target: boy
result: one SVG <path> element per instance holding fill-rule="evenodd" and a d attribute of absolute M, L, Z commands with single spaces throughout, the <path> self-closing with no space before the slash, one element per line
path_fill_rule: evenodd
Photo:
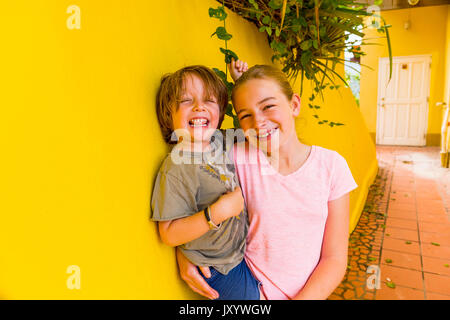
<path fill-rule="evenodd" d="M 224 84 L 213 71 L 203 66 L 190 66 L 163 77 L 157 96 L 157 115 L 163 136 L 167 143 L 177 143 L 160 168 L 155 184 L 152 200 L 152 219 L 157 221 L 162 241 L 171 246 L 178 246 L 184 255 L 193 263 L 200 266 L 212 266 L 210 278 L 206 278 L 207 283 L 219 293 L 219 300 L 259 300 L 259 283 L 253 276 L 243 259 L 245 250 L 248 222 L 243 199 L 229 152 L 223 149 L 219 131 L 228 102 L 227 90 Z"/>

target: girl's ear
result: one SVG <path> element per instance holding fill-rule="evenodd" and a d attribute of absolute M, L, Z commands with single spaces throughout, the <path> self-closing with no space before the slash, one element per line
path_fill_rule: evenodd
<path fill-rule="evenodd" d="M 296 117 L 298 116 L 300 112 L 300 108 L 301 104 L 300 97 L 299 95 L 294 93 L 292 99 L 291 98 L 292 113 L 294 117 Z"/>

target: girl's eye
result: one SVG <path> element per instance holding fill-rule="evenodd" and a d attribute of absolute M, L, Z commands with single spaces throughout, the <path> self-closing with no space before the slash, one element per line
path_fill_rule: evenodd
<path fill-rule="evenodd" d="M 216 103 L 216 101 L 212 99 L 207 99 L 206 102 L 209 103 Z"/>
<path fill-rule="evenodd" d="M 270 108 L 275 107 L 275 105 L 268 105 L 264 107 L 263 110 L 269 109 Z"/>
<path fill-rule="evenodd" d="M 250 117 L 250 115 L 248 114 L 244 114 L 246 115 L 241 116 L 240 120 L 242 120 L 248 117 Z"/>
<path fill-rule="evenodd" d="M 187 103 L 193 101 L 191 99 L 187 98 L 183 99 L 181 99 L 181 103 Z"/>

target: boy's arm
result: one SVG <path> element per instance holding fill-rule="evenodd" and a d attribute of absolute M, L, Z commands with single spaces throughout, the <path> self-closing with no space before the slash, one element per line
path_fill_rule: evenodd
<path fill-rule="evenodd" d="M 349 225 L 349 195 L 348 193 L 340 198 L 328 202 L 328 218 L 326 223 L 320 261 L 311 275 L 303 288 L 294 299 L 297 300 L 316 300 L 320 299 L 325 300 L 337 288 L 345 274 L 347 266 L 348 235 Z"/>
<path fill-rule="evenodd" d="M 196 239 L 200 237 L 209 231 L 209 225 L 204 214 L 203 210 L 190 216 L 183 218 L 167 221 L 163 221 L 158 223 L 159 230 L 162 241 L 169 246 L 177 246 Z M 215 203 L 210 206 L 211 218 L 213 223 L 217 225 L 231 217 L 239 215 L 244 208 L 244 201 L 240 187 L 236 187 L 234 191 L 222 195 Z"/>
<path fill-rule="evenodd" d="M 240 78 L 240 77 L 244 72 L 248 70 L 248 66 L 246 62 L 239 60 L 235 61 L 233 57 L 230 64 L 228 64 L 229 71 L 230 69 L 230 74 L 233 80 L 236 82 L 236 80 Z"/>

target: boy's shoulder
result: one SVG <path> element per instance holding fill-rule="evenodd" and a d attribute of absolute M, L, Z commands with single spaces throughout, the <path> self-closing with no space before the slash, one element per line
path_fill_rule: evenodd
<path fill-rule="evenodd" d="M 179 159 L 174 159 L 173 153 L 169 152 L 161 164 L 158 172 L 161 175 L 168 175 L 181 180 L 187 175 L 191 175 L 195 174 L 195 166 L 186 164 L 185 161 L 176 161 Z"/>

